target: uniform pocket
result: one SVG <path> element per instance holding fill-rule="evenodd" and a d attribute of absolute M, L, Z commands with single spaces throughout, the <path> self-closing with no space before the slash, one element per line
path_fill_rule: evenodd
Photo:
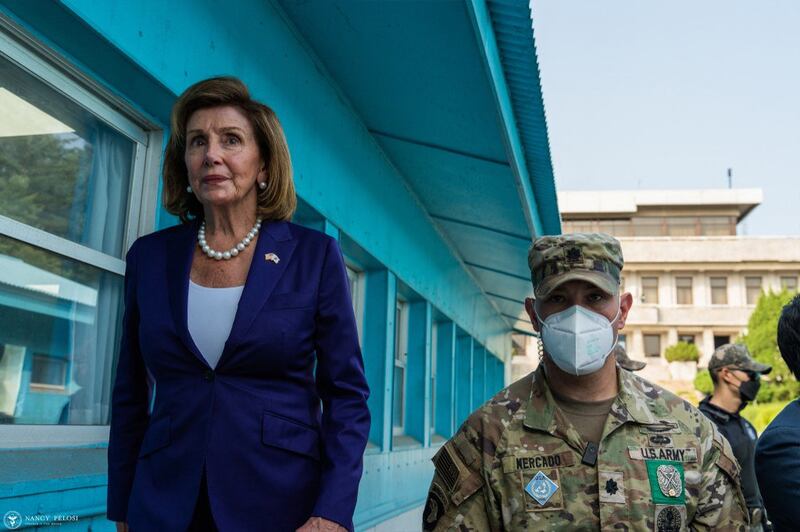
<path fill-rule="evenodd" d="M 307 456 L 318 461 L 320 456 L 318 431 L 314 428 L 293 420 L 268 412 L 264 412 L 262 420 L 262 444 Z"/>
<path fill-rule="evenodd" d="M 151 454 L 160 449 L 169 445 L 171 441 L 170 434 L 170 417 L 164 417 L 149 424 L 140 448 L 139 459 Z"/>

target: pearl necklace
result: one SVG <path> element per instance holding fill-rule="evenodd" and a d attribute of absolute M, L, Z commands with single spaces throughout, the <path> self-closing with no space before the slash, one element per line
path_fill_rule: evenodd
<path fill-rule="evenodd" d="M 198 243 L 204 253 L 210 258 L 217 260 L 228 260 L 236 256 L 248 246 L 258 233 L 261 225 L 261 218 L 257 218 L 255 225 L 242 240 L 229 250 L 222 252 L 212 249 L 207 243 L 205 236 L 205 221 L 203 221 L 198 232 Z"/>

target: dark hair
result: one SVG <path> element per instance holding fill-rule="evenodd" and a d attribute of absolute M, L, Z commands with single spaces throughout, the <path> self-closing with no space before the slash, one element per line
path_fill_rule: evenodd
<path fill-rule="evenodd" d="M 225 106 L 238 107 L 250 121 L 267 173 L 267 187 L 262 190 L 258 189 L 257 200 L 257 215 L 266 220 L 290 220 L 297 205 L 289 150 L 280 122 L 271 108 L 251 98 L 246 85 L 235 77 L 217 77 L 201 81 L 189 87 L 177 100 L 172 110 L 170 135 L 164 157 L 163 170 L 164 187 L 163 192 L 163 202 L 167 211 L 180 217 L 183 223 L 194 217 L 203 217 L 202 206 L 195 196 L 187 192 L 188 174 L 184 159 L 187 122 L 194 112 L 203 109 Z"/>
<path fill-rule="evenodd" d="M 788 304 L 784 306 L 778 322 L 777 337 L 778 346 L 782 357 L 789 368 L 798 380 L 800 380 L 800 295 L 796 295 Z"/>
<path fill-rule="evenodd" d="M 714 369 L 710 369 L 708 370 L 711 378 L 712 383 L 716 386 L 718 384 L 719 380 L 719 375 L 718 373 L 720 368 L 716 368 Z"/>

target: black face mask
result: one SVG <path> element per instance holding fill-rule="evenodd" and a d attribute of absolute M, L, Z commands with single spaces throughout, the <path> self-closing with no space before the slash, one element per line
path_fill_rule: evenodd
<path fill-rule="evenodd" d="M 757 375 L 750 375 L 750 380 L 741 383 L 738 390 L 741 399 L 744 403 L 748 403 L 754 401 L 760 388 L 761 383 Z"/>

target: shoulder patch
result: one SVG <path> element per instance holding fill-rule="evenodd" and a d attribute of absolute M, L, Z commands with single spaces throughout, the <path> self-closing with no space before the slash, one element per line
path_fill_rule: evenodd
<path fill-rule="evenodd" d="M 460 476 L 460 471 L 447 447 L 446 446 L 441 448 L 439 452 L 434 456 L 433 460 L 435 468 L 447 488 L 450 492 L 454 491 Z"/>

